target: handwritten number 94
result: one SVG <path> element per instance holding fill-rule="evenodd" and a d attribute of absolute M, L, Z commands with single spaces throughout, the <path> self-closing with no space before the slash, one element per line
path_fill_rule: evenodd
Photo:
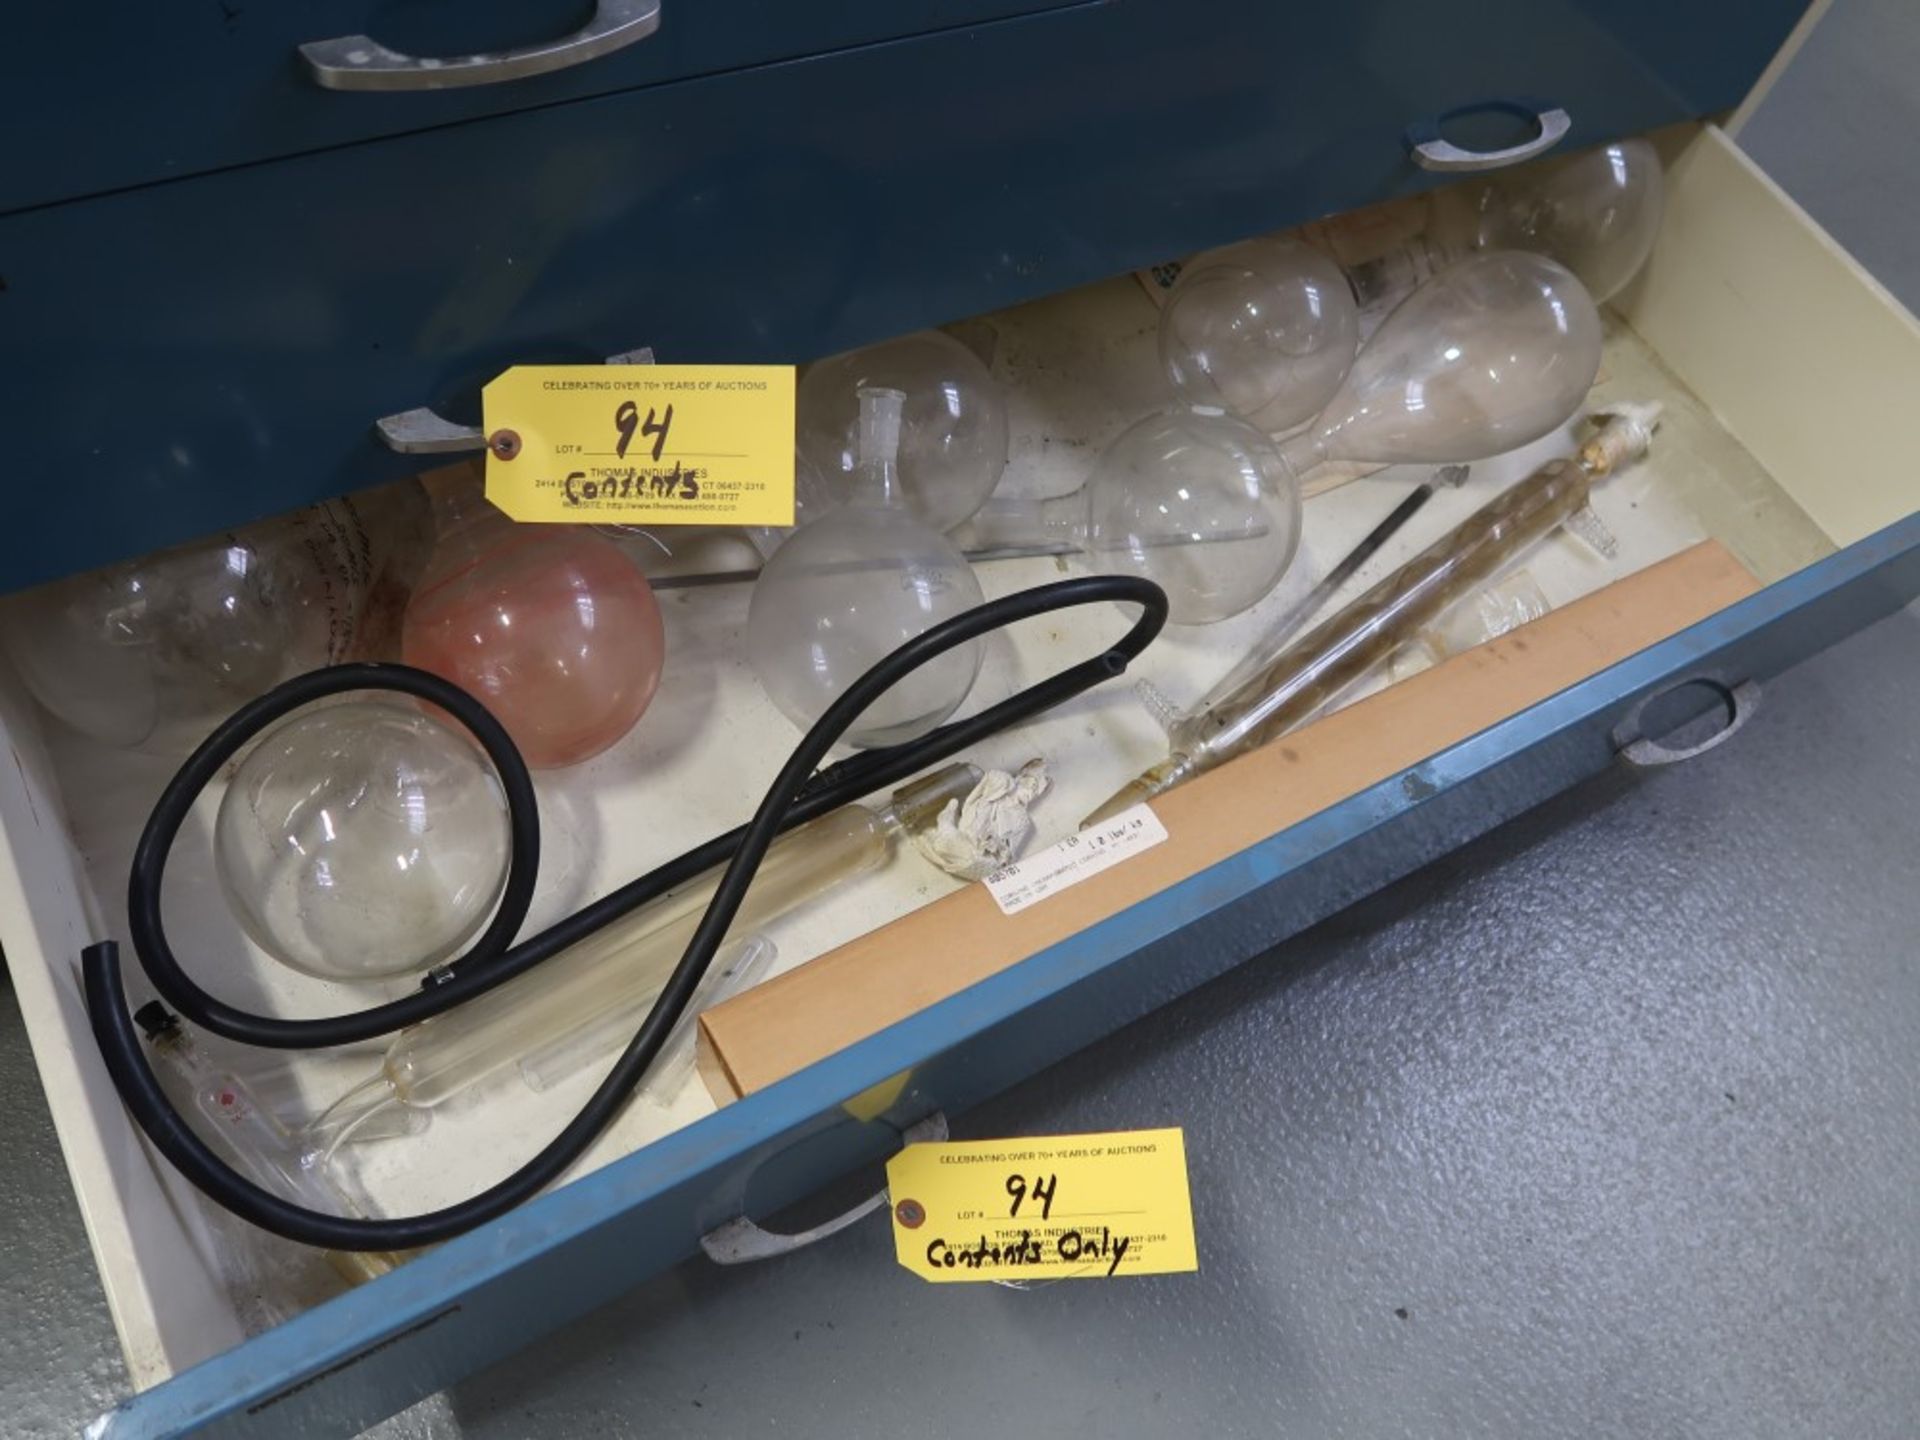
<path fill-rule="evenodd" d="M 616 445 L 616 457 L 624 459 L 636 432 L 653 440 L 650 457 L 657 463 L 661 458 L 673 417 L 673 405 L 667 405 L 663 414 L 649 407 L 643 424 L 636 403 L 627 399 L 617 408 L 614 421 L 618 434 Z"/>
<path fill-rule="evenodd" d="M 1057 1175 L 1035 1176 L 1030 1186 L 1024 1176 L 1015 1173 L 1007 1178 L 1005 1187 L 1012 1200 L 1009 1212 L 1010 1218 L 1018 1218 L 1023 1201 L 1030 1199 L 1041 1206 L 1040 1219 L 1049 1219 L 1055 1194 Z"/>

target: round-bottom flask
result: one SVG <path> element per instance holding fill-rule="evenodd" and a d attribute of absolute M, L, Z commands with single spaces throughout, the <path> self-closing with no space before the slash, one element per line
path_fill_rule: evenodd
<path fill-rule="evenodd" d="M 1171 618 L 1178 623 L 1207 623 L 1227 618 L 1254 605 L 1277 585 L 1296 555 L 1301 522 L 1300 491 L 1274 446 L 1252 426 L 1217 412 L 1181 411 L 1149 416 L 1126 431 L 1102 454 L 1085 488 L 1084 550 L 1093 569 L 1137 574 L 1160 585 L 1168 593 Z"/>
<path fill-rule="evenodd" d="M 331 980 L 360 981 L 416 973 L 452 957 L 476 934 L 494 909 L 505 884 L 510 844 L 504 793 L 486 758 L 465 734 L 406 703 L 393 700 L 348 700 L 299 712 L 260 737 L 229 782 L 215 822 L 215 859 L 223 893 L 246 934 L 259 948 L 296 970 Z"/>
<path fill-rule="evenodd" d="M 898 390 L 863 389 L 862 498 L 801 527 L 767 561 L 751 597 L 747 629 L 748 659 L 771 699 L 799 728 L 809 728 L 852 683 L 898 645 L 983 602 L 978 581 L 958 547 L 899 503 L 895 477 L 904 397 Z M 961 704 L 977 675 L 981 655 L 977 643 L 968 643 L 911 672 L 859 717 L 845 738 L 857 746 L 885 746 L 919 737 L 945 720 Z"/>
<path fill-rule="evenodd" d="M 1598 304 L 1610 300 L 1632 280 L 1649 257 L 1664 215 L 1664 172 L 1656 149 L 1644 139 L 1629 139 L 1537 165 L 1514 174 L 1434 192 L 1432 241 L 1438 254 L 1456 259 L 1478 250 L 1523 250 L 1551 257 L 1578 277 Z"/>
<path fill-rule="evenodd" d="M 334 501 L 59 581 L 11 598 L 0 613 L 0 632 L 23 681 L 43 707 L 70 728 L 107 746 L 183 756 L 231 712 L 295 673 L 382 651 L 380 618 L 418 561 L 409 521 L 417 490 L 399 486 Z"/>
<path fill-rule="evenodd" d="M 515 524 L 479 497 L 476 487 L 456 476 L 431 476 L 437 533 L 434 555 L 405 615 L 402 658 L 467 689 L 489 707 L 533 768 L 556 768 L 581 762 L 609 748 L 637 723 L 658 688 L 665 652 L 664 625 L 646 578 L 615 543 L 582 527 Z"/>
<path fill-rule="evenodd" d="M 946 531 L 971 516 L 994 490 L 1007 464 L 1009 424 L 1005 398 L 985 365 L 965 345 L 940 331 L 914 333 L 820 360 L 806 368 L 796 392 L 798 448 L 804 460 L 820 476 L 826 507 L 867 502 L 870 488 L 863 469 L 862 392 L 889 389 L 901 393 L 902 421 L 890 503 L 901 505 L 936 530 Z"/>
<path fill-rule="evenodd" d="M 1254 605 L 1277 585 L 1297 554 L 1302 506 L 1294 474 L 1273 442 L 1253 426 L 1213 408 L 1155 412 L 1129 427 L 1103 452 L 1087 482 L 1077 492 L 1042 500 L 996 496 L 971 523 L 970 536 L 984 547 L 1052 542 L 1081 550 L 1090 569 L 1141 575 L 1165 590 L 1173 623 L 1200 624 L 1223 620 Z"/>
<path fill-rule="evenodd" d="M 1358 342 L 1358 312 L 1348 280 L 1330 258 L 1296 238 L 1261 238 L 1203 253 L 1184 267 L 1159 316 L 1158 345 L 1162 366 L 1175 393 L 1190 404 L 1220 408 L 1272 434 L 1293 429 L 1319 412 L 1338 389 L 1354 359 Z"/>

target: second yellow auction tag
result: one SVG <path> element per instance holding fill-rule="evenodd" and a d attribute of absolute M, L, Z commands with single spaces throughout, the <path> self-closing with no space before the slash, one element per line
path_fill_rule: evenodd
<path fill-rule="evenodd" d="M 939 1282 L 1092 1278 L 1194 1271 L 1198 1268 L 1182 1130 L 1170 1129 L 982 1142 L 944 1142 L 909 1145 L 887 1167 L 897 1257 L 902 1265 L 925 1279 Z"/>
<path fill-rule="evenodd" d="M 604 366 L 515 366 L 482 391 L 487 450 L 486 497 L 517 522 L 790 525 L 794 522 L 794 372 L 792 366 L 608 365 Z"/>

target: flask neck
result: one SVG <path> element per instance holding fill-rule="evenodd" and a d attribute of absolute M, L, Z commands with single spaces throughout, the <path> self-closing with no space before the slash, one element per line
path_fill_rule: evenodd
<path fill-rule="evenodd" d="M 1041 499 L 1015 496 L 991 496 L 960 531 L 964 547 L 970 551 L 1018 550 L 1030 547 L 1084 549 L 1086 530 L 1086 493 L 1084 488 L 1068 494 Z"/>
<path fill-rule="evenodd" d="M 483 480 L 476 466 L 459 466 L 429 473 L 421 478 L 431 506 L 433 544 L 430 558 L 419 589 L 429 588 L 470 567 L 498 542 L 502 532 L 513 523 L 485 498 Z"/>
<path fill-rule="evenodd" d="M 905 503 L 898 467 L 904 392 L 880 387 L 863 387 L 858 393 L 860 407 L 858 427 L 857 462 L 851 487 L 854 503 L 871 506 L 891 506 Z"/>
<path fill-rule="evenodd" d="M 1296 483 L 1309 472 L 1332 458 L 1330 438 L 1327 431 L 1316 425 L 1311 426 L 1277 443 L 1280 458 L 1288 478 Z"/>

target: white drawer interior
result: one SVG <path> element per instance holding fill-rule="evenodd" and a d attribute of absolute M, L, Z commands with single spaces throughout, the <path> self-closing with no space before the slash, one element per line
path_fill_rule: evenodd
<path fill-rule="evenodd" d="M 1674 136 L 1667 225 L 1647 272 L 1615 307 L 1596 402 L 1663 400 L 1667 421 L 1650 459 L 1596 491 L 1595 506 L 1621 543 L 1618 558 L 1604 562 L 1572 538 L 1552 537 L 1523 562 L 1551 602 L 1562 603 L 1711 534 L 1769 581 L 1913 509 L 1896 460 L 1907 398 L 1920 392 L 1920 327 L 1714 129 Z M 0 678 L 0 719 L 14 763 L 0 769 L 0 931 L 77 1193 L 136 1384 L 146 1387 L 329 1293 L 338 1283 L 322 1262 L 290 1245 L 265 1294 L 235 1257 L 274 1242 L 243 1231 L 152 1158 L 125 1118 L 95 1054 L 79 993 L 76 956 L 87 941 L 124 934 L 124 891 L 131 849 L 170 767 L 157 760 L 98 749 L 51 726 L 9 675 Z M 742 584 L 668 593 L 668 678 L 650 715 L 621 745 L 587 765 L 538 778 L 549 853 L 532 922 L 540 925 L 747 815 L 795 737 L 739 658 L 748 589 Z M 1007 489 L 1048 495 L 1073 490 L 1104 443 L 1159 400 L 1151 301 L 1129 276 L 987 318 L 1014 419 Z M 542 1144 L 585 1096 L 593 1074 L 537 1096 L 512 1076 L 441 1108 L 425 1135 L 351 1148 L 353 1183 L 380 1208 L 432 1209 L 480 1188 Z M 173 943 L 204 984 L 237 1003 L 292 1015 L 355 1008 L 381 996 L 299 977 L 251 950 L 219 899 L 210 864 L 211 793 L 176 852 L 166 896 Z M 1057 787 L 1036 813 L 1048 840 L 1160 754 L 1161 736 L 1126 684 L 1114 684 L 980 750 L 979 761 L 1011 768 L 1037 753 L 1050 761 Z M 1300 564 L 1257 611 L 1206 629 L 1171 629 L 1135 670 L 1178 702 L 1198 696 L 1266 624 L 1384 514 L 1421 470 L 1350 483 L 1309 501 Z M 956 883 L 907 854 L 776 927 L 783 969 L 943 894 Z M 1119 612 L 1080 611 L 994 639 L 969 705 L 980 706 L 1099 649 L 1125 627 Z M 1380 574 L 1568 444 L 1562 435 L 1476 467 L 1465 488 L 1436 497 L 1373 565 Z M 242 1060 L 272 1098 L 313 1111 L 378 1066 L 373 1047 L 356 1055 Z M 696 1081 L 669 1110 L 639 1102 L 595 1149 L 589 1165 L 632 1151 L 709 1108 Z M 989 596 L 1057 577 L 1067 561 L 996 561 L 980 569 Z"/>

